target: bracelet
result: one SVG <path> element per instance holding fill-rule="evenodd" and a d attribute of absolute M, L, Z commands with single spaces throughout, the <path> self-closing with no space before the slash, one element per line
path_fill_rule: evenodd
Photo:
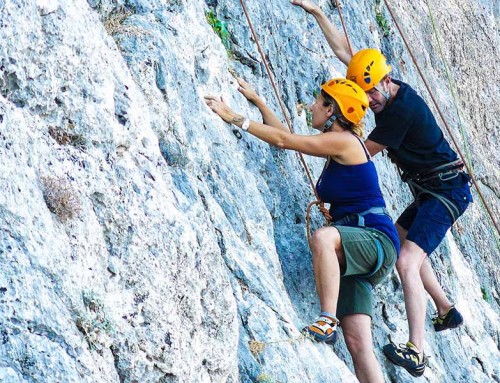
<path fill-rule="evenodd" d="M 248 131 L 250 124 L 250 119 L 246 118 L 245 118 L 242 124 L 241 129 L 245 131 Z"/>

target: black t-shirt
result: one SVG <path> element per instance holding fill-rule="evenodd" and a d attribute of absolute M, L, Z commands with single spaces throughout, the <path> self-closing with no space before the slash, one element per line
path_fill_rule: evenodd
<path fill-rule="evenodd" d="M 376 126 L 367 139 L 387 147 L 390 156 L 395 159 L 403 171 L 416 172 L 422 172 L 457 159 L 457 155 L 448 144 L 431 111 L 425 102 L 409 85 L 397 80 L 391 80 L 400 87 L 391 104 L 385 108 L 382 112 L 375 114 Z"/>

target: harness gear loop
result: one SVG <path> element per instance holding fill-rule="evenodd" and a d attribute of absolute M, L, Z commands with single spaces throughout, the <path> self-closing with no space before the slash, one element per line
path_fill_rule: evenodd
<path fill-rule="evenodd" d="M 432 191 L 428 188 L 425 187 L 410 179 L 406 181 L 409 186 L 412 193 L 417 202 L 420 196 L 424 194 L 428 194 L 432 196 L 438 200 L 446 207 L 450 214 L 454 222 L 459 218 L 460 214 L 458 209 L 455 204 L 445 197 L 439 194 Z"/>
<path fill-rule="evenodd" d="M 495 228 L 498 237 L 500 237 L 500 229 L 494 217 L 492 212 L 483 195 L 476 181 L 471 168 L 465 160 L 464 156 L 441 110 L 421 69 L 416 59 L 396 18 L 387 0 L 383 0 L 399 32 L 402 39 L 413 62 L 438 112 L 440 117 L 443 122 L 447 132 L 451 139 L 457 152 L 462 160 L 474 186 L 489 217 L 491 222 Z M 498 243 L 497 237 L 495 236 Z"/>
<path fill-rule="evenodd" d="M 438 178 L 443 181 L 447 181 L 457 177 L 463 170 L 462 170 L 464 166 L 463 161 L 459 159 L 454 161 L 447 163 L 441 165 L 418 173 L 407 171 L 402 173 L 401 177 L 404 182 L 411 180 L 422 183 L 426 182 L 433 179 Z"/>

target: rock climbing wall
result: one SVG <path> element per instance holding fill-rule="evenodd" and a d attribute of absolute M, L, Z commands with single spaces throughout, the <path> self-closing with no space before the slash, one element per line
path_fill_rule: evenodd
<path fill-rule="evenodd" d="M 335 348 L 300 339 L 299 332 L 319 311 L 305 233 L 305 208 L 314 197 L 297 154 L 275 149 L 245 133 L 241 139 L 204 105 L 203 95 L 221 95 L 234 109 L 258 121 L 260 113 L 238 93 L 235 77 L 245 77 L 281 116 L 279 106 L 239 1 L 219 0 L 0 0 L 0 365 L 0 382 L 31 382 L 354 382 L 352 363 L 341 338 Z M 447 0 L 424 3 L 405 1 L 390 3 L 435 97 L 497 220 L 500 215 L 499 79 L 500 9 L 497 3 Z M 429 302 L 426 326 L 426 352 L 433 356 L 421 382 L 500 382 L 500 268 L 498 264 L 499 248 L 476 192 L 475 201 L 430 258 L 442 285 L 465 317 L 465 325 L 456 331 L 434 334 L 430 320 L 434 308 Z M 310 135 L 304 106 L 311 102 L 322 81 L 345 74 L 344 65 L 333 56 L 313 18 L 286 0 L 247 1 L 248 10 L 295 132 Z M 368 46 L 381 48 L 393 65 L 394 77 L 409 83 L 430 103 L 430 97 L 385 7 L 377 0 L 343 4 L 342 11 L 355 50 Z M 408 332 L 401 285 L 396 272 L 377 290 L 373 325 L 375 350 L 388 381 L 409 382 L 412 376 L 386 361 L 380 348 L 389 341 L 406 342 Z M 412 199 L 388 158 L 381 156 L 375 160 L 389 209 L 395 218 Z M 340 29 L 339 15 L 330 1 L 319 2 L 323 9 Z M 315 179 L 321 172 L 322 160 L 305 158 Z M 322 225 L 320 214 L 314 212 L 312 227 Z M 374 127 L 372 114 L 367 119 L 367 131 Z"/>

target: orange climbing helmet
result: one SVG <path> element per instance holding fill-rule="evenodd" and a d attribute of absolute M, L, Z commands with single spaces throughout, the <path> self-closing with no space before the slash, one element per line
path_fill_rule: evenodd
<path fill-rule="evenodd" d="M 320 87 L 324 91 L 336 101 L 340 108 L 342 115 L 349 121 L 356 124 L 360 122 L 366 113 L 369 103 L 368 97 L 363 90 L 355 83 L 347 79 L 341 78 L 336 78 L 326 82 Z"/>
<path fill-rule="evenodd" d="M 377 49 L 367 48 L 369 49 L 364 49 L 356 53 L 352 58 L 348 66 L 346 76 L 348 79 L 353 81 L 361 87 L 365 92 L 371 89 L 375 86 L 391 71 L 392 67 L 387 64 L 385 56 Z"/>

